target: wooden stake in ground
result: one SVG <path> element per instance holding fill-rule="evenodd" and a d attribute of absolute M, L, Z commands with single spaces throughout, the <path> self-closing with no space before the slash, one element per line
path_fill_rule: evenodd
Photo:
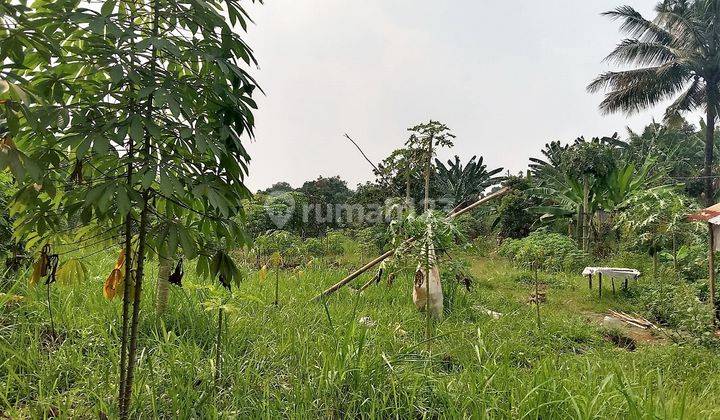
<path fill-rule="evenodd" d="M 538 270 L 537 265 L 534 269 L 535 291 L 535 300 L 537 317 L 537 321 L 538 329 L 542 328 L 541 327 L 541 321 L 540 302 L 539 285 Z"/>
<path fill-rule="evenodd" d="M 332 294 L 384 260 L 394 255 L 395 251 L 394 249 L 386 252 L 363 266 L 340 281 L 313 298 L 313 300 L 319 300 Z M 448 219 L 453 219 L 472 210 L 489 201 L 505 194 L 511 190 L 507 187 L 505 187 L 487 196 L 482 198 L 470 205 L 447 216 Z M 368 287 L 372 282 L 372 280 L 361 287 L 358 291 L 361 291 Z M 405 245 L 414 241 L 414 238 L 410 238 L 405 241 Z"/>

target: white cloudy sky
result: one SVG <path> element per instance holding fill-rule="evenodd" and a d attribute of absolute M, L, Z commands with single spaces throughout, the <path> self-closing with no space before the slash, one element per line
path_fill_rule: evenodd
<path fill-rule="evenodd" d="M 537 155 L 542 145 L 551 140 L 571 140 L 580 135 L 593 136 L 624 132 L 627 125 L 638 130 L 653 119 L 662 119 L 662 108 L 629 117 L 621 115 L 602 116 L 597 108 L 602 96 L 586 94 L 585 85 L 599 73 L 610 68 L 601 60 L 621 38 L 617 24 L 599 14 L 626 3 L 651 16 L 654 0 L 293 0 L 266 0 L 264 5 L 249 7 L 256 24 L 250 28 L 249 40 L 261 65 L 253 73 L 267 94 L 259 99 L 256 140 L 248 147 L 252 157 L 251 174 L 247 182 L 253 190 L 283 180 L 297 186 L 320 175 L 341 175 L 352 186 L 372 178 L 371 168 L 342 135 L 346 132 L 355 138 L 374 161 L 378 161 L 405 142 L 407 127 L 431 118 L 447 123 L 457 135 L 456 147 L 441 157 L 482 155 L 492 167 L 502 166 L 515 172 L 526 167 L 529 156 Z"/>

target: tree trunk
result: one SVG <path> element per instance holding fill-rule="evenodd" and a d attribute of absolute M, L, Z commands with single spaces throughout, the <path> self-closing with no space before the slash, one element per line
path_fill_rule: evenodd
<path fill-rule="evenodd" d="M 709 264 L 709 301 L 714 315 L 713 319 L 716 324 L 718 317 L 718 308 L 716 298 L 715 271 L 715 267 L 714 260 L 715 253 L 714 248 L 715 248 L 713 226 L 712 224 L 708 223 L 709 237 L 708 266 Z"/>
<path fill-rule="evenodd" d="M 429 208 L 430 186 L 430 171 L 431 167 L 432 155 L 433 138 L 431 135 L 428 141 L 427 159 L 425 163 L 425 185 L 424 210 L 426 213 Z"/>
<path fill-rule="evenodd" d="M 430 243 L 426 243 L 425 250 L 425 276 L 426 298 L 425 312 L 426 312 L 426 331 L 427 349 L 429 353 L 431 350 L 432 325 L 430 301 L 430 255 L 429 251 L 430 247 Z M 432 237 L 429 237 L 430 241 L 433 241 Z"/>
<path fill-rule="evenodd" d="M 156 288 L 156 315 L 159 316 L 163 314 L 167 307 L 169 292 L 169 277 L 173 268 L 172 265 L 173 260 L 158 255 L 158 272 Z"/>
<path fill-rule="evenodd" d="M 714 204 L 714 181 L 712 177 L 712 169 L 714 157 L 714 139 L 715 119 L 716 119 L 714 103 L 714 94 L 712 91 L 717 87 L 713 84 L 709 83 L 707 88 L 708 90 L 707 97 L 708 103 L 706 117 L 705 159 L 704 163 L 705 191 L 705 200 L 708 207 Z"/>
<path fill-rule="evenodd" d="M 411 170 L 409 166 L 408 166 L 405 171 L 405 184 L 406 182 L 405 189 L 405 201 L 407 208 L 408 206 L 408 211 L 411 207 L 411 174 Z"/>
<path fill-rule="evenodd" d="M 129 408 L 131 404 L 132 389 L 136 359 L 139 316 L 144 268 L 146 240 L 150 207 L 150 191 L 146 189 L 142 194 L 143 205 L 140 216 L 137 256 L 132 318 L 130 328 L 129 345 L 122 401 L 123 405 L 120 415 L 122 420 L 127 419 Z M 151 30 L 153 38 L 159 35 L 159 23 L 160 7 L 159 0 L 153 1 L 152 24 Z M 151 135 L 145 126 L 143 150 L 145 163 L 147 166 L 151 157 Z M 150 76 L 154 79 L 156 75 L 157 59 L 157 48 L 153 45 L 151 54 L 150 71 Z M 153 105 L 154 91 L 150 91 L 147 100 L 145 119 L 150 120 L 153 116 Z"/>
<path fill-rule="evenodd" d="M 704 166 L 705 188 L 705 197 L 707 206 L 714 205 L 714 181 L 712 177 L 712 169 L 714 157 L 714 137 L 716 113 L 716 98 L 717 82 L 708 80 L 706 90 L 707 99 L 706 120 L 705 159 Z M 709 278 L 710 302 L 716 320 L 718 317 L 718 307 L 715 295 L 715 278 L 714 255 L 714 241 L 712 225 L 709 224 Z"/>
<path fill-rule="evenodd" d="M 538 269 L 536 265 L 534 272 L 535 288 L 535 297 L 536 309 L 537 321 L 538 329 L 542 328 L 541 327 L 541 316 L 540 307 L 539 288 L 539 284 Z"/>
<path fill-rule="evenodd" d="M 124 418 L 126 418 L 131 404 L 132 388 L 136 358 L 139 318 L 139 314 L 141 301 L 142 283 L 144 272 L 144 267 L 147 230 L 149 207 L 149 193 L 146 191 L 143 195 L 143 199 L 144 203 L 140 218 L 137 260 L 137 268 L 135 277 L 134 288 L 133 310 L 130 328 L 130 338 L 123 401 L 124 399 Z"/>
<path fill-rule="evenodd" d="M 578 207 L 578 211 L 576 221 L 576 229 L 575 235 L 576 233 L 576 239 L 578 246 L 582 248 L 583 230 L 583 226 L 582 228 L 583 223 L 582 220 L 584 211 L 582 202 Z"/>
<path fill-rule="evenodd" d="M 118 399 L 119 413 L 121 418 L 127 417 L 127 410 L 125 398 L 127 359 L 129 318 L 130 296 L 130 291 L 129 282 L 132 281 L 132 242 L 133 230 L 132 232 L 133 219 L 129 211 L 125 218 L 125 230 L 124 234 L 125 238 L 124 248 L 125 256 L 125 269 L 122 308 L 122 326 L 121 337 L 120 360 L 119 394 Z M 128 160 L 126 176 L 127 188 L 131 190 L 132 186 L 133 167 L 132 160 L 134 157 L 134 142 L 132 138 L 129 138 L 128 153 Z"/>
<path fill-rule="evenodd" d="M 589 252 L 589 181 L 588 176 L 586 173 L 583 178 L 583 211 L 582 216 L 583 230 L 582 228 L 583 236 L 582 247 L 585 252 Z"/>

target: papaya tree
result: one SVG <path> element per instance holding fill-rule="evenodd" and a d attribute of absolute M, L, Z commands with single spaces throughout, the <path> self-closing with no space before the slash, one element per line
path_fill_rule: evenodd
<path fill-rule="evenodd" d="M 432 170 L 432 161 L 439 148 L 453 146 L 453 140 L 456 136 L 452 133 L 449 127 L 441 122 L 430 120 L 429 122 L 417 125 L 407 129 L 412 133 L 406 143 L 406 147 L 412 155 L 417 156 L 420 163 L 424 169 L 424 195 L 423 208 L 425 212 L 429 209 L 430 199 L 430 178 Z"/>

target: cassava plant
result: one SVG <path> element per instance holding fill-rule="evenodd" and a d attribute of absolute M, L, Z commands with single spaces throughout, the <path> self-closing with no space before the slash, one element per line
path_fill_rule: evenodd
<path fill-rule="evenodd" d="M 270 265 L 274 268 L 275 279 L 274 304 L 275 306 L 279 306 L 279 272 L 282 265 L 282 255 L 277 251 L 270 256 L 269 261 Z"/>
<path fill-rule="evenodd" d="M 108 0 L 98 9 L 83 2 L 56 11 L 55 20 L 67 23 L 61 51 L 38 84 L 50 78 L 57 106 L 39 103 L 21 114 L 14 143 L 4 142 L 9 168 L 17 167 L 19 188 L 16 200 L 20 224 L 44 233 L 61 230 L 61 221 L 76 217 L 80 225 L 110 225 L 103 239 L 124 237 L 125 279 L 129 286 L 123 289 L 118 416 L 127 418 L 131 399 L 146 258 L 149 252 L 171 256 L 177 251 L 188 260 L 197 258 L 200 271 L 209 271 L 211 255 L 205 251 L 207 240 L 219 238 L 229 247 L 247 241 L 240 226 L 242 211 L 241 200 L 250 196 L 244 183 L 249 157 L 243 145 L 243 136 L 252 136 L 254 103 L 251 96 L 257 85 L 242 67 L 256 64 L 249 48 L 232 27 L 238 24 L 245 29 L 248 16 L 238 0 L 193 2 L 170 0 L 132 1 Z M 45 129 L 38 131 L 36 121 L 46 122 Z"/>
<path fill-rule="evenodd" d="M 242 279 L 241 274 L 230 255 L 224 250 L 218 250 L 213 256 L 207 269 L 210 271 L 202 269 L 199 274 L 208 276 L 213 279 L 218 279 L 222 287 L 232 294 L 232 284 L 238 285 Z M 214 382 L 218 385 L 221 377 L 222 347 L 223 316 L 227 312 L 234 311 L 234 307 L 228 303 L 228 298 L 219 297 L 215 299 L 204 303 L 206 310 L 210 311 L 217 310 L 218 314 L 218 319 L 216 339 L 216 350 Z"/>

